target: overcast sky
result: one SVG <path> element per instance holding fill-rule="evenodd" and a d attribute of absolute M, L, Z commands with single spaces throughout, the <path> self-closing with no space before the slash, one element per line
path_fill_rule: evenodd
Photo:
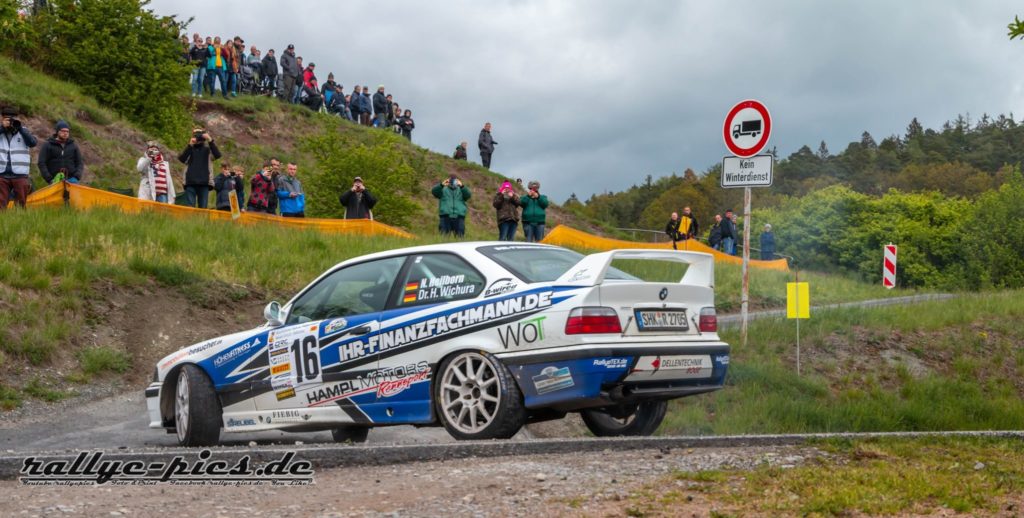
<path fill-rule="evenodd" d="M 1024 41 L 1008 41 L 1006 26 L 1024 7 L 1019 2 L 899 1 L 820 2 L 706 1 L 409 1 L 283 3 L 263 1 L 155 0 L 149 5 L 155 12 L 195 18 L 188 31 L 204 35 L 240 36 L 262 50 L 295 44 L 298 55 L 316 63 L 321 82 L 331 70 L 348 91 L 355 84 L 385 85 L 403 107 L 414 110 L 413 142 L 449 156 L 461 139 L 470 142 L 470 160 L 480 162 L 475 141 L 484 121 L 491 121 L 497 145 L 491 168 L 510 177 L 541 180 L 544 190 L 561 202 L 573 191 L 583 199 L 596 192 L 628 188 L 648 175 L 661 176 L 691 168 L 701 173 L 727 153 L 720 134 L 724 116 L 733 104 L 748 97 L 764 101 L 774 118 L 771 143 L 784 158 L 806 143 L 814 149 L 824 139 L 834 154 L 867 130 L 879 141 L 889 134 L 902 134 L 912 116 L 933 129 L 960 113 L 1024 115 Z"/>

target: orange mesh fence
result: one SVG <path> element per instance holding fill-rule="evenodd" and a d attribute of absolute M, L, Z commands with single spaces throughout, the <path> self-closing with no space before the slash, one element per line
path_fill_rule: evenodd
<path fill-rule="evenodd" d="M 138 213 L 142 211 L 150 211 L 180 217 L 204 217 L 212 220 L 231 221 L 231 213 L 227 211 L 209 210 L 149 201 L 76 184 L 66 183 L 69 205 L 74 208 L 83 209 L 94 207 L 116 207 L 127 213 Z M 274 224 L 291 228 L 304 228 L 336 233 L 356 234 L 370 236 L 390 236 L 410 239 L 416 237 L 404 230 L 371 220 L 345 220 L 310 218 L 287 218 L 266 214 L 258 214 L 245 212 L 238 221 L 244 224 Z M 58 183 L 46 187 L 31 194 L 27 201 L 27 207 L 54 206 L 63 205 L 63 185 Z"/>
<path fill-rule="evenodd" d="M 605 251 L 617 249 L 671 249 L 671 243 L 647 243 L 628 241 L 597 236 L 559 224 L 541 242 L 548 244 L 593 250 Z M 729 255 L 714 249 L 696 240 L 677 241 L 678 250 L 682 250 L 709 253 L 715 257 L 716 262 L 723 262 L 737 264 L 742 264 L 742 257 Z M 754 267 L 783 271 L 788 271 L 788 262 L 784 259 L 765 261 L 752 259 L 749 264 Z"/>

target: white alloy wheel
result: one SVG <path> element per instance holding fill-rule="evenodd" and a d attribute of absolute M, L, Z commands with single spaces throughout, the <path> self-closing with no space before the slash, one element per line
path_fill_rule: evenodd
<path fill-rule="evenodd" d="M 490 354 L 481 351 L 459 353 L 442 364 L 440 382 L 436 392 L 438 411 L 442 422 L 451 435 L 458 439 L 482 439 L 509 438 L 519 431 L 525 421 L 525 411 L 520 390 L 504 365 Z"/>

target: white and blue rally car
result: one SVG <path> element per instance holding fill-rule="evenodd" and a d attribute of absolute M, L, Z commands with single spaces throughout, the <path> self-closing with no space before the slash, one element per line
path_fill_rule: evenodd
<path fill-rule="evenodd" d="M 213 445 L 222 432 L 331 430 L 336 441 L 363 441 L 372 427 L 403 424 L 442 425 L 457 439 L 509 438 L 526 423 L 562 417 L 576 411 L 596 436 L 649 435 L 660 425 L 670 399 L 721 389 L 729 363 L 729 346 L 718 337 L 714 300 L 714 263 L 710 254 L 647 250 L 619 250 L 585 256 L 564 248 L 535 244 L 481 242 L 437 245 L 394 250 L 350 259 L 328 270 L 282 307 L 274 301 L 265 308 L 266 325 L 193 345 L 161 359 L 145 392 L 151 427 L 174 432 L 182 446 Z M 680 282 L 646 283 L 611 266 L 613 259 L 673 261 L 688 264 Z"/>

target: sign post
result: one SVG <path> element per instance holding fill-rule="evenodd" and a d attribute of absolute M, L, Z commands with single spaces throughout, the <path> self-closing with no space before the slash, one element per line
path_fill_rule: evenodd
<path fill-rule="evenodd" d="M 772 182 L 773 157 L 769 155 L 756 157 L 766 146 L 772 129 L 772 119 L 766 107 L 757 100 L 744 100 L 732 107 L 726 116 L 723 128 L 723 138 L 727 148 L 735 157 L 724 157 L 721 179 L 722 188 L 744 187 L 744 230 L 741 305 L 741 343 L 745 347 L 747 343 L 749 296 L 749 260 L 751 217 L 751 186 L 770 186 Z"/>
<path fill-rule="evenodd" d="M 798 271 L 796 277 L 796 282 L 791 283 L 787 283 L 787 319 L 796 319 L 796 362 L 798 377 L 801 373 L 800 338 L 800 320 L 809 318 L 809 284 L 806 282 L 799 282 Z"/>
<path fill-rule="evenodd" d="M 893 289 L 895 286 L 896 278 L 897 246 L 891 243 L 884 246 L 883 277 L 883 286 L 888 289 Z"/>

